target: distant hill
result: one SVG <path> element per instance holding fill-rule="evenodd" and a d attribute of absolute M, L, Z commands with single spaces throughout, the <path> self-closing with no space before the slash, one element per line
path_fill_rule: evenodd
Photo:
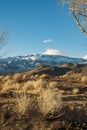
<path fill-rule="evenodd" d="M 35 76 L 33 77 L 38 76 L 36 77 L 40 76 L 39 77 L 43 75 L 47 76 L 45 75 L 47 75 L 52 78 L 53 77 L 54 78 L 55 77 L 67 75 L 67 78 L 74 77 L 74 75 L 77 76 L 75 75 L 80 75 L 82 77 L 83 76 L 87 76 L 87 64 L 76 64 L 69 63 L 65 64 L 57 66 L 41 66 L 29 71 L 23 73 L 22 75 L 24 75 L 24 74 L 28 77 Z"/>

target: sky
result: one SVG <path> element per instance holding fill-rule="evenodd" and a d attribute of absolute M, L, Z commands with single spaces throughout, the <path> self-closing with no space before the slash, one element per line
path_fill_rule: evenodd
<path fill-rule="evenodd" d="M 36 53 L 45 54 L 62 55 L 72 57 L 87 57 L 87 36 L 84 35 L 78 27 L 67 5 L 63 6 L 62 5 L 59 0 L 0 0 L 0 27 L 1 31 L 5 30 L 7 33 L 8 38 L 6 39 L 6 43 L 7 43 L 2 50 L 1 49 L 0 55 L 4 57 L 15 56 L 23 55 L 38 54 Z"/>

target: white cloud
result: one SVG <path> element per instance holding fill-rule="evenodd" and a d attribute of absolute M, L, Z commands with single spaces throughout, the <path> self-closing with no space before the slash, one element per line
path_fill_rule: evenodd
<path fill-rule="evenodd" d="M 87 59 L 87 55 L 86 55 L 81 58 Z"/>
<path fill-rule="evenodd" d="M 53 41 L 52 39 L 47 39 L 42 42 L 44 43 L 49 43 Z"/>
<path fill-rule="evenodd" d="M 61 55 L 65 56 L 66 54 L 66 53 L 59 50 L 53 49 L 48 49 L 43 53 L 41 54 L 53 55 Z"/>

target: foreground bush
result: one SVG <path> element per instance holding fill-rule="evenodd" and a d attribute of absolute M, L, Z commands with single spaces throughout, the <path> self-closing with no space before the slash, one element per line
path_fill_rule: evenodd
<path fill-rule="evenodd" d="M 83 76 L 81 79 L 82 84 L 83 83 L 87 83 L 87 76 Z"/>
<path fill-rule="evenodd" d="M 60 94 L 59 90 L 57 90 L 53 88 L 52 88 L 48 85 L 51 85 L 47 83 L 47 89 L 45 85 L 45 88 L 41 87 L 41 88 L 38 99 L 38 103 L 39 109 L 43 116 L 46 118 L 53 118 L 55 112 L 59 112 L 57 111 L 61 110 L 61 105 L 62 107 L 61 103 L 62 104 L 61 94 Z M 50 114 L 50 116 L 48 117 L 46 116 L 48 115 Z M 58 116 L 60 115 L 55 115 Z"/>

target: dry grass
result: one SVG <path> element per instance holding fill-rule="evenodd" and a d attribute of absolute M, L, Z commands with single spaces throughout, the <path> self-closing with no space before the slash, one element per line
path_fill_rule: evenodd
<path fill-rule="evenodd" d="M 83 83 L 87 83 L 87 76 L 83 76 L 81 79 L 82 84 Z"/>
<path fill-rule="evenodd" d="M 44 80 L 40 79 L 39 79 L 35 81 L 34 80 L 32 81 L 28 81 L 24 84 L 24 88 L 25 88 L 27 92 L 35 93 L 36 94 L 40 92 L 41 88 L 45 88 L 46 87 L 48 83 Z"/>
<path fill-rule="evenodd" d="M 55 87 L 57 83 L 55 82 L 48 82 L 44 80 L 40 79 L 39 79 L 35 81 L 28 81 L 25 83 L 23 88 L 20 89 L 22 89 L 21 91 L 23 92 L 18 93 L 16 96 L 17 100 L 18 99 L 16 103 L 19 111 L 17 112 L 20 113 L 24 114 L 26 111 L 26 110 L 29 106 L 30 99 L 28 97 L 27 99 L 26 93 L 28 92 L 33 93 L 33 92 L 38 95 L 40 95 L 37 98 L 37 100 L 40 112 L 45 116 L 46 114 L 50 112 L 52 113 L 56 110 L 54 109 L 58 109 L 61 108 L 62 99 L 61 101 L 61 95 L 58 89 L 55 89 Z"/>
<path fill-rule="evenodd" d="M 26 90 L 24 88 L 20 91 L 15 93 L 14 96 L 15 94 L 15 100 L 16 98 L 15 102 L 16 110 L 19 115 L 20 116 L 24 115 L 30 104 L 30 99 L 31 98 L 27 97 Z"/>
<path fill-rule="evenodd" d="M 2 88 L 1 93 L 4 93 L 10 90 L 15 90 L 18 85 L 13 81 L 15 80 L 9 79 L 7 80 L 5 80 L 7 81 L 2 84 Z M 14 86 L 14 84 L 15 84 L 15 85 Z"/>
<path fill-rule="evenodd" d="M 5 83 L 3 83 L 2 88 L 2 92 L 6 92 L 10 90 L 14 90 L 13 93 L 14 91 L 15 101 L 14 99 L 15 103 L 15 110 L 18 114 L 20 117 L 25 114 L 28 109 L 30 110 L 31 104 L 30 98 L 31 99 L 27 94 L 36 94 L 37 96 L 37 105 L 39 108 L 40 114 L 41 112 L 43 116 L 45 116 L 49 113 L 53 114 L 55 110 L 60 110 L 62 105 L 61 92 L 57 89 L 56 88 L 58 83 L 53 81 L 51 81 L 51 82 L 44 79 L 40 79 L 29 81 L 22 83 L 16 81 L 19 81 L 21 77 L 19 74 L 14 74 L 16 75 L 11 78 L 12 77 L 5 77 Z"/>
<path fill-rule="evenodd" d="M 3 77 L 3 81 L 6 82 L 7 82 L 7 81 L 12 79 L 11 76 L 7 75 L 8 76 Z"/>
<path fill-rule="evenodd" d="M 37 95 L 39 93 L 42 87 L 45 87 L 47 82 L 44 81 L 40 79 L 39 80 L 33 81 L 28 81 L 25 83 L 24 84 L 23 88 L 22 86 L 20 90 L 19 89 L 18 90 L 16 86 L 15 99 L 16 99 L 15 102 L 16 109 L 18 114 L 21 116 L 25 114 L 27 109 L 31 109 L 29 108 L 31 103 L 29 102 L 31 102 L 29 97 L 27 97 L 27 94 L 28 92 L 31 93 L 35 92 Z"/>
<path fill-rule="evenodd" d="M 73 92 L 74 95 L 79 94 L 80 90 L 79 92 L 79 88 L 73 88 L 72 92 Z"/>
<path fill-rule="evenodd" d="M 17 81 L 21 80 L 22 76 L 20 73 L 15 73 L 17 74 L 14 74 L 13 78 L 16 82 Z"/>
<path fill-rule="evenodd" d="M 75 120 L 78 122 L 81 118 L 81 123 L 84 119 L 85 123 L 87 120 L 87 116 L 86 118 L 87 113 L 86 90 L 86 83 L 82 83 L 80 75 L 76 75 L 64 77 L 55 77 L 54 80 L 51 76 L 50 80 L 43 78 L 45 79 L 40 79 L 40 78 L 36 76 L 36 79 L 32 78 L 32 80 L 31 81 L 29 76 L 25 74 L 24 77 L 22 74 L 16 78 L 13 77 L 15 76 L 9 76 L 1 77 L 0 80 L 0 85 L 2 89 L 0 89 L 0 93 L 2 90 L 1 96 L 3 95 L 1 98 L 0 116 L 0 120 L 2 120 L 2 123 L 0 124 L 1 128 L 0 130 L 14 130 L 18 129 L 23 130 L 30 130 L 28 129 L 37 130 L 56 130 L 61 128 L 62 129 L 77 129 L 71 127 L 71 124 L 68 125 L 70 127 L 67 127 L 66 121 L 64 124 L 65 120 L 69 121 L 69 124 L 71 120 Z M 13 90 L 11 93 L 15 95 L 10 95 L 9 90 Z M 81 84 L 83 88 L 79 89 Z M 59 124 L 61 123 L 63 118 L 63 124 Z M 4 96 L 4 91 L 6 95 L 7 96 Z M 81 99 L 79 98 L 81 93 Z M 50 121 L 46 121 L 50 119 L 52 120 Z M 9 98 L 5 97 L 9 96 Z M 2 124 L 3 122 L 3 126 L 1 126 Z M 78 129 L 80 130 L 80 126 Z M 61 117 L 62 114 L 62 119 Z M 73 126 L 75 125 L 74 123 Z"/>
<path fill-rule="evenodd" d="M 56 96 L 55 94 L 56 93 L 52 91 L 54 90 L 49 89 L 45 89 L 47 90 L 42 91 L 40 95 L 38 103 L 39 105 L 40 110 L 43 114 L 44 115 L 48 114 L 49 112 L 53 113 L 55 110 L 56 109 L 61 107 L 61 96 L 60 95 Z"/>
<path fill-rule="evenodd" d="M 51 77 L 47 74 L 42 74 L 42 76 L 41 74 L 39 78 L 44 79 L 49 79 Z"/>
<path fill-rule="evenodd" d="M 50 88 L 50 85 L 48 88 L 48 83 L 46 88 L 44 88 L 42 87 L 39 94 L 38 100 L 38 104 L 40 111 L 43 115 L 44 116 L 45 116 L 49 113 L 54 113 L 55 109 L 60 109 L 61 107 L 62 100 L 61 99 L 61 95 L 59 91 L 55 89 Z"/>
<path fill-rule="evenodd" d="M 49 82 L 50 89 L 51 87 L 52 89 L 56 87 L 57 86 L 57 82 L 55 81 L 51 81 L 53 82 Z"/>
<path fill-rule="evenodd" d="M 35 81 L 28 81 L 23 84 L 20 84 L 16 82 L 16 80 L 18 81 L 20 76 L 18 75 L 20 74 L 14 74 L 16 75 L 12 79 L 8 77 L 5 78 L 5 82 L 6 81 L 2 86 L 2 93 L 9 92 L 7 91 L 13 90 L 15 98 L 15 104 L 17 112 L 21 114 L 19 115 L 23 115 L 26 111 L 26 110 L 29 106 L 30 102 L 30 100 L 27 96 L 27 93 L 31 93 L 39 95 L 38 99 L 37 97 L 38 103 L 38 105 L 41 112 L 45 115 L 50 111 L 53 112 L 55 108 L 59 108 L 61 105 L 61 95 L 58 90 L 55 89 L 55 88 L 57 84 L 57 82 L 49 82 L 45 80 L 39 79 Z"/>

